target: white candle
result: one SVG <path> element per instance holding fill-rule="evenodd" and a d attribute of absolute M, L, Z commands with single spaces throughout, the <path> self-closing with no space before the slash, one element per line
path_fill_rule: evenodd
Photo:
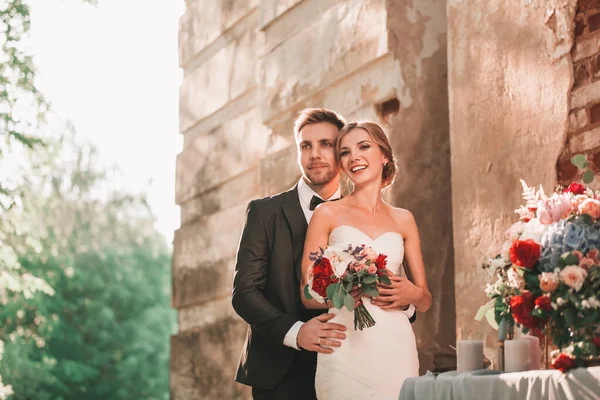
<path fill-rule="evenodd" d="M 530 347 L 530 365 L 529 370 L 539 370 L 541 367 L 541 356 L 539 339 L 536 336 L 525 335 L 519 338 L 521 339 L 529 341 Z"/>
<path fill-rule="evenodd" d="M 483 341 L 479 340 L 462 340 L 457 342 L 457 371 L 458 373 L 483 369 Z"/>
<path fill-rule="evenodd" d="M 528 340 L 519 339 L 515 340 L 505 340 L 505 372 L 515 372 L 526 371 L 530 369 L 531 362 L 530 341 Z"/>

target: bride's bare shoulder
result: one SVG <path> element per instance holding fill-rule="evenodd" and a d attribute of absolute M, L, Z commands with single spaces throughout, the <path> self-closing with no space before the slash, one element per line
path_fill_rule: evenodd
<path fill-rule="evenodd" d="M 329 201 L 318 205 L 315 209 L 312 218 L 324 219 L 328 219 L 328 220 L 332 219 L 339 213 L 339 209 L 341 205 L 339 204 L 342 200 L 337 201 Z"/>
<path fill-rule="evenodd" d="M 415 220 L 414 216 L 412 212 L 406 209 L 402 208 L 389 206 L 390 208 L 390 213 L 395 222 L 401 226 L 406 226 L 404 225 L 411 224 L 409 225 L 415 224 Z"/>

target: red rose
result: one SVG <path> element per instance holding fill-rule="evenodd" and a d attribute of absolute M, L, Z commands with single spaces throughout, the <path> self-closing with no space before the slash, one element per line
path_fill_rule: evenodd
<path fill-rule="evenodd" d="M 563 191 L 565 192 L 569 192 L 575 194 L 573 195 L 577 195 L 584 194 L 585 190 L 585 186 L 575 182 L 573 182 Z"/>
<path fill-rule="evenodd" d="M 377 274 L 378 276 L 382 276 L 386 274 L 385 270 L 386 268 L 387 262 L 386 260 L 387 256 L 383 254 L 379 254 L 375 262 L 375 264 L 377 268 Z"/>
<path fill-rule="evenodd" d="M 564 373 L 565 372 L 571 369 L 575 366 L 575 360 L 571 357 L 563 353 L 562 353 L 552 362 L 551 366 L 553 369 L 557 369 Z"/>
<path fill-rule="evenodd" d="M 546 312 L 550 312 L 552 310 L 550 297 L 546 296 L 539 296 L 539 297 L 535 299 L 535 305 L 539 307 L 542 310 Z"/>
<path fill-rule="evenodd" d="M 594 336 L 593 341 L 594 345 L 599 348 L 600 348 L 600 335 L 596 336 Z"/>
<path fill-rule="evenodd" d="M 327 297 L 326 290 L 331 283 L 335 283 L 339 281 L 334 275 L 334 272 L 329 259 L 323 256 L 313 267 L 313 275 L 312 290 L 314 291 L 324 298 Z"/>
<path fill-rule="evenodd" d="M 530 329 L 535 329 L 539 327 L 542 321 L 537 317 L 531 315 L 531 312 L 534 308 L 534 303 L 533 298 L 531 292 L 525 291 L 522 295 L 518 296 L 512 296 L 510 303 L 512 313 L 514 318 L 516 322 Z"/>
<path fill-rule="evenodd" d="M 541 246 L 531 239 L 525 240 L 516 240 L 512 245 L 510 249 L 510 260 L 512 263 L 525 268 L 531 269 L 536 264 L 540 257 L 541 253 Z"/>

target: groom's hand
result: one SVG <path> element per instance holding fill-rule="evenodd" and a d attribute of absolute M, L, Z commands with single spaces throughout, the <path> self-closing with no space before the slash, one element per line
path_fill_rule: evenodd
<path fill-rule="evenodd" d="M 326 313 L 316 317 L 303 324 L 298 333 L 297 340 L 298 346 L 306 350 L 329 354 L 333 352 L 332 347 L 340 347 L 342 343 L 338 340 L 343 340 L 346 336 L 343 332 L 347 329 L 341 324 L 327 322 L 335 316 L 331 313 Z"/>

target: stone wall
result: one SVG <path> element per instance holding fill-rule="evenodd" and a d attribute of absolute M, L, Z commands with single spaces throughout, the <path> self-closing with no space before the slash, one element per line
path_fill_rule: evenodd
<path fill-rule="evenodd" d="M 566 142 L 557 166 L 559 183 L 567 184 L 580 178 L 577 169 L 570 162 L 570 158 L 576 154 L 585 154 L 594 165 L 600 166 L 600 0 L 579 0 L 575 20 L 575 44 L 571 52 L 573 64 L 573 71 L 574 81 L 570 101 L 569 130 Z"/>
<path fill-rule="evenodd" d="M 486 356 L 495 360 L 495 332 L 484 322 L 473 321 L 477 310 L 487 300 L 483 291 L 488 275 L 479 266 L 486 257 L 497 253 L 504 232 L 517 217 L 512 211 L 521 204 L 519 179 L 523 178 L 531 185 L 540 185 L 552 189 L 557 182 L 556 166 L 569 132 L 569 105 L 572 99 L 573 69 L 571 50 L 573 43 L 576 2 L 572 0 L 539 0 L 508 2 L 502 1 L 448 0 L 448 65 L 453 225 L 455 249 L 455 282 L 457 325 L 457 339 L 486 339 Z"/>
<path fill-rule="evenodd" d="M 178 309 L 179 331 L 171 341 L 171 398 L 247 398 L 248 390 L 232 382 L 246 327 L 230 307 L 231 282 L 235 253 L 248 200 L 288 189 L 299 179 L 292 125 L 299 109 L 320 106 L 336 109 L 348 118 L 371 118 L 387 125 L 401 168 L 395 186 L 385 194 L 389 203 L 412 210 L 419 224 L 429 284 L 435 300 L 430 312 L 420 315 L 415 327 L 421 356 L 422 370 L 448 367 L 444 357 L 455 338 L 449 124 L 448 119 L 445 1 L 371 0 L 187 0 L 180 26 L 180 63 L 184 73 L 180 103 L 180 127 L 185 143 L 177 159 L 176 203 L 181 207 L 182 223 L 175 236 L 173 267 L 173 307 Z"/>

